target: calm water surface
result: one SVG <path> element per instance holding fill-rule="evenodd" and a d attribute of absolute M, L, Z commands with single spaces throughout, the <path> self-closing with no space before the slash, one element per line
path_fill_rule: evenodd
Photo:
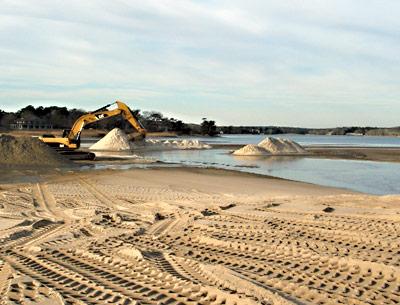
<path fill-rule="evenodd" d="M 229 155 L 229 149 L 212 149 L 210 150 L 185 150 L 159 151 L 139 153 L 144 157 L 170 163 L 176 163 L 189 166 L 213 167 L 241 171 L 260 174 L 313 183 L 326 186 L 339 187 L 372 194 L 400 194 L 400 163 L 345 160 L 336 160 L 299 157 L 250 157 Z M 400 137 L 339 136 L 278 135 L 280 137 L 289 138 L 303 145 L 348 146 L 387 147 L 400 147 Z M 227 135 L 214 138 L 196 138 L 206 143 L 235 144 L 256 144 L 266 137 L 265 135 Z M 87 147 L 98 139 L 91 139 L 82 145 Z M 143 168 L 149 165 L 135 165 Z"/>
<path fill-rule="evenodd" d="M 287 138 L 297 142 L 302 145 L 335 146 L 351 146 L 382 147 L 400 147 L 400 137 L 390 137 L 368 136 L 323 136 L 305 135 L 283 134 L 281 135 L 271 135 L 274 137 Z M 201 138 L 191 137 L 210 144 L 216 143 L 217 144 L 256 144 L 263 140 L 267 135 L 224 135 L 219 137 Z"/>
<path fill-rule="evenodd" d="M 211 150 L 191 150 L 147 152 L 144 156 L 154 158 L 161 161 L 168 162 L 172 162 L 190 166 L 211 167 L 234 170 L 273 176 L 288 179 L 307 182 L 327 186 L 345 188 L 361 192 L 380 195 L 389 194 L 400 194 L 400 163 L 364 161 L 322 159 L 302 157 L 258 157 L 234 156 L 229 154 L 229 150 L 225 149 L 213 149 Z"/>
<path fill-rule="evenodd" d="M 323 136 L 303 135 L 284 134 L 280 135 L 274 135 L 271 137 L 276 137 L 287 138 L 297 142 L 302 145 L 327 146 L 350 146 L 381 147 L 400 147 L 400 137 L 389 137 L 367 136 Z M 242 145 L 249 144 L 256 144 L 262 141 L 267 135 L 222 135 L 224 136 L 212 137 L 179 137 L 179 139 L 196 139 L 209 144 L 238 144 Z M 87 148 L 100 139 L 98 138 L 84 138 L 82 141 L 82 147 Z M 166 138 L 158 137 L 154 139 L 172 139 L 170 138 Z"/>

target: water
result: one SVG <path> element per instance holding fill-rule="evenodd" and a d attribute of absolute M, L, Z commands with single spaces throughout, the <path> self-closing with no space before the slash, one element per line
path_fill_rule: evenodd
<path fill-rule="evenodd" d="M 400 147 L 400 137 L 390 137 L 368 136 L 330 136 L 283 134 L 281 135 L 273 135 L 273 137 L 278 137 L 290 139 L 302 145 L 313 146 L 335 146 L 376 147 Z M 179 139 L 195 139 L 210 144 L 237 144 L 241 145 L 252 144 L 256 144 L 263 140 L 267 135 L 224 135 L 217 137 L 179 137 Z M 84 138 L 82 141 L 82 147 L 87 148 L 99 140 L 99 138 Z M 155 139 L 172 139 L 170 138 L 166 138 L 158 137 Z"/>
<path fill-rule="evenodd" d="M 211 167 L 247 172 L 272 176 L 322 185 L 349 189 L 361 192 L 380 195 L 395 194 L 400 194 L 400 163 L 364 161 L 323 159 L 302 157 L 280 157 L 276 156 L 272 157 L 236 156 L 230 155 L 228 149 L 213 149 L 209 150 L 198 150 L 192 151 L 188 150 L 160 151 L 146 152 L 144 156 L 153 158 L 165 162 L 172 162 L 188 166 Z"/>
<path fill-rule="evenodd" d="M 213 167 L 259 174 L 267 175 L 328 186 L 346 188 L 356 191 L 379 195 L 392 194 L 400 194 L 400 163 L 346 160 L 338 160 L 298 157 L 257 157 L 231 156 L 228 149 L 212 149 L 210 150 L 187 150 L 157 151 L 142 153 L 144 157 L 158 160 L 169 163 L 175 163 L 190 166 Z M 400 147 L 400 137 L 347 136 L 323 136 L 301 135 L 278 135 L 278 137 L 288 138 L 304 145 L 344 146 L 387 147 Z M 211 138 L 197 137 L 190 137 L 190 139 L 198 139 L 209 144 L 256 144 L 266 137 L 265 135 L 226 135 L 219 137 Z M 90 147 L 89 142 L 93 143 L 97 139 L 91 139 L 82 146 Z M 138 167 L 159 166 L 155 164 L 151 165 L 132 165 Z M 128 169 L 131 165 L 123 165 Z"/>
<path fill-rule="evenodd" d="M 334 146 L 377 147 L 400 147 L 400 137 L 391 137 L 369 136 L 342 136 L 310 135 L 281 134 L 283 135 L 273 135 L 273 137 L 278 137 L 290 139 L 302 145 Z M 248 144 L 256 144 L 263 140 L 267 135 L 224 135 L 217 137 L 191 137 L 191 139 L 197 139 L 208 144 L 239 144 L 243 145 Z"/>

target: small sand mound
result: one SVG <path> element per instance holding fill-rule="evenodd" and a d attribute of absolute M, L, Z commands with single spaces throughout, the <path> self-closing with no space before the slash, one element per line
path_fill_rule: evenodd
<path fill-rule="evenodd" d="M 69 160 L 62 156 L 42 142 L 39 139 L 30 137 L 15 137 L 7 135 L 0 135 L 0 166 L 5 166 L 38 167 L 61 167 L 70 166 L 73 164 Z"/>
<path fill-rule="evenodd" d="M 97 142 L 90 147 L 91 150 L 114 151 L 120 151 L 129 150 L 132 148 L 128 137 L 125 132 L 118 128 L 114 128 L 114 129 L 110 131 L 107 135 Z"/>
<path fill-rule="evenodd" d="M 205 149 L 210 148 L 210 146 L 206 144 L 202 143 L 198 140 L 188 140 L 187 139 L 180 141 L 175 141 L 177 142 L 176 145 L 177 145 L 179 149 Z"/>
<path fill-rule="evenodd" d="M 128 258 L 139 259 L 143 259 L 143 256 L 141 252 L 136 248 L 132 246 L 125 246 L 127 247 L 123 247 L 117 252 L 121 255 Z"/>
<path fill-rule="evenodd" d="M 148 149 L 158 150 L 169 149 L 179 149 L 183 150 L 198 149 L 207 149 L 211 148 L 211 146 L 203 143 L 198 140 L 192 140 L 188 139 L 180 140 L 163 140 L 153 139 L 149 139 L 145 141 L 145 147 Z"/>
<path fill-rule="evenodd" d="M 234 155 L 256 156 L 269 155 L 271 154 L 266 150 L 263 148 L 253 144 L 249 144 L 233 152 Z"/>

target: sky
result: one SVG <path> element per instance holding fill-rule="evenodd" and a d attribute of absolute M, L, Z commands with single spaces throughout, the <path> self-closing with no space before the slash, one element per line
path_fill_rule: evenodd
<path fill-rule="evenodd" d="M 270 125 L 312 127 L 359 126 L 400 126 L 400 0 L 244 0 L 214 1 L 148 0 L 144 1 L 126 0 L 71 1 L 44 0 L 36 1 L 0 0 L 0 110 L 13 111 L 28 105 L 41 106 L 57 105 L 93 110 L 116 100 L 122 100 L 134 109 L 159 111 L 168 116 L 198 123 L 204 117 L 215 120 L 220 125 Z"/>

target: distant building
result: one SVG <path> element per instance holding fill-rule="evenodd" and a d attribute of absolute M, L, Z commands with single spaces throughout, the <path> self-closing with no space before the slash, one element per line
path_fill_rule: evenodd
<path fill-rule="evenodd" d="M 13 129 L 17 129 L 21 130 L 28 129 L 53 129 L 53 125 L 43 120 L 26 120 L 22 118 L 17 120 L 10 124 L 10 128 Z"/>

